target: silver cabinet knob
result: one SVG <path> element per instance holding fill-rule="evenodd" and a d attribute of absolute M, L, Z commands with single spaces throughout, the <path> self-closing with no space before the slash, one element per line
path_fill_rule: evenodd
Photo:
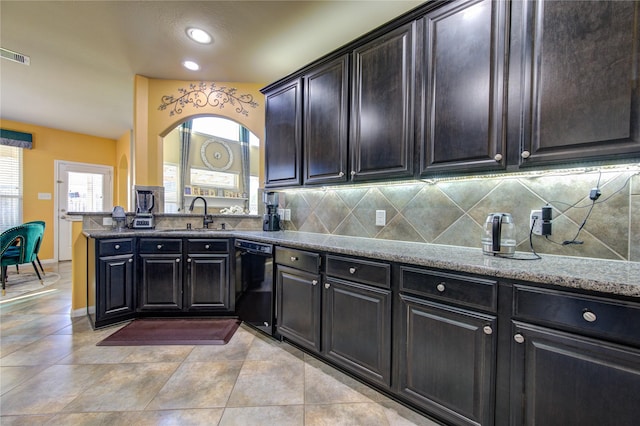
<path fill-rule="evenodd" d="M 162 249 L 163 246 L 160 244 L 158 244 L 157 247 L 158 250 Z"/>
<path fill-rule="evenodd" d="M 318 283 L 318 281 L 316 280 L 312 280 L 312 282 L 311 282 L 313 286 L 317 285 Z"/>
<path fill-rule="evenodd" d="M 329 289 L 330 288 L 330 284 L 329 283 L 325 283 L 324 285 L 326 289 Z"/>
<path fill-rule="evenodd" d="M 189 257 L 187 260 L 188 263 L 191 263 L 192 261 L 191 257 L 190 259 Z"/>
<path fill-rule="evenodd" d="M 355 171 L 351 171 L 351 176 L 355 176 L 356 174 L 356 172 Z"/>
<path fill-rule="evenodd" d="M 597 318 L 596 314 L 591 311 L 587 310 L 584 310 L 583 315 L 582 315 L 584 320 L 588 322 L 595 322 Z"/>
<path fill-rule="evenodd" d="M 339 172 L 338 176 L 341 177 L 345 176 L 344 175 L 344 172 L 340 171 L 342 172 Z"/>
<path fill-rule="evenodd" d="M 294 262 L 298 260 L 298 257 L 292 256 L 291 255 L 290 259 L 293 263 Z"/>
<path fill-rule="evenodd" d="M 487 335 L 491 335 L 493 332 L 492 327 L 487 325 L 483 327 L 483 332 Z"/>
<path fill-rule="evenodd" d="M 179 263 L 180 262 L 180 258 L 177 258 L 176 261 L 176 263 Z"/>
<path fill-rule="evenodd" d="M 128 261 L 129 263 L 133 263 L 133 259 L 129 259 Z"/>
<path fill-rule="evenodd" d="M 501 153 L 500 155 L 499 153 L 494 156 L 494 160 L 497 162 L 501 161 L 503 157 Z"/>
<path fill-rule="evenodd" d="M 355 274 L 357 270 L 355 267 L 350 267 L 349 269 L 349 273 L 351 274 Z"/>
<path fill-rule="evenodd" d="M 210 247 L 209 243 L 208 245 L 207 243 L 205 246 L 205 250 L 206 248 L 208 250 Z"/>
<path fill-rule="evenodd" d="M 444 282 L 440 282 L 436 287 L 437 290 L 442 293 L 443 292 L 445 291 L 446 287 Z"/>
<path fill-rule="evenodd" d="M 118 244 L 117 244 L 114 246 L 115 250 L 119 250 L 120 249 L 120 245 Z"/>
<path fill-rule="evenodd" d="M 521 344 L 522 343 L 526 340 L 525 339 L 523 335 L 519 333 L 518 333 L 514 335 L 514 341 Z"/>
<path fill-rule="evenodd" d="M 531 154 L 529 153 L 531 152 L 524 150 L 521 154 L 521 158 L 525 159 L 529 158 Z"/>

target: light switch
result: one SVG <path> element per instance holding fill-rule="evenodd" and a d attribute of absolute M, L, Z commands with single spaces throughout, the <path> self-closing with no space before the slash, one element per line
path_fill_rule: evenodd
<path fill-rule="evenodd" d="M 385 226 L 386 224 L 386 211 L 384 210 L 376 210 L 375 223 L 376 226 Z"/>
<path fill-rule="evenodd" d="M 52 197 L 51 193 L 38 193 L 38 199 L 41 200 L 51 200 L 52 198 Z"/>

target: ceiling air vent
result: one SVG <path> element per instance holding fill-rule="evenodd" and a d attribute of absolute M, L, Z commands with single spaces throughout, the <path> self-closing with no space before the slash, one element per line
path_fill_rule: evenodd
<path fill-rule="evenodd" d="M 26 65 L 30 65 L 30 57 L 4 48 L 0 48 L 0 55 L 3 59 L 7 59 L 16 62 Z"/>

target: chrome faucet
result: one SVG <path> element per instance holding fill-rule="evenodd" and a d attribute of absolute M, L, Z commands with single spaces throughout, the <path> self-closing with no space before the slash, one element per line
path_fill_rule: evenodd
<path fill-rule="evenodd" d="M 196 201 L 197 200 L 199 199 L 203 201 L 204 205 L 204 213 L 203 224 L 203 228 L 208 228 L 208 225 L 214 222 L 212 215 L 208 215 L 207 213 L 208 209 L 206 199 L 200 196 L 196 196 L 192 201 L 189 208 L 189 212 L 192 212 Z"/>

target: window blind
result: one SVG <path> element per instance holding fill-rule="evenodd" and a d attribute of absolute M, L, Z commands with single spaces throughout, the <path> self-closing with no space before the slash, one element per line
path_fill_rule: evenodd
<path fill-rule="evenodd" d="M 22 223 L 22 148 L 12 146 L 0 145 L 0 232 L 12 227 Z"/>

